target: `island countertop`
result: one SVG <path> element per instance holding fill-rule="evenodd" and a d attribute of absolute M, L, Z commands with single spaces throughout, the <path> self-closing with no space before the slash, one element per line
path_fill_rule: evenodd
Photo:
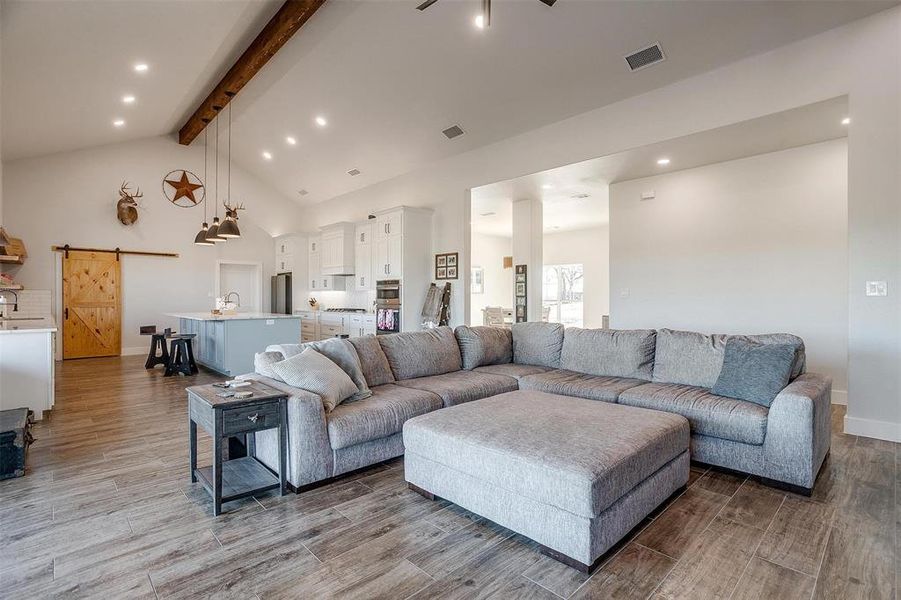
<path fill-rule="evenodd" d="M 232 315 L 216 315 L 209 312 L 187 312 L 183 313 L 164 313 L 168 316 L 182 319 L 202 321 L 224 321 L 247 320 L 295 319 L 301 318 L 297 315 L 272 313 L 254 312 L 239 313 Z"/>
<path fill-rule="evenodd" d="M 33 319 L 0 319 L 0 335 L 23 333 L 52 333 L 58 331 L 53 318 L 35 318 Z"/>

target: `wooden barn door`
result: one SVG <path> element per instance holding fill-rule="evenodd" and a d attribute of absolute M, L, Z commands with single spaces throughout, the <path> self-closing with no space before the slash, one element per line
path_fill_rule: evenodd
<path fill-rule="evenodd" d="M 121 323 L 120 262 L 116 253 L 80 251 L 68 251 L 63 257 L 63 359 L 109 356 L 118 356 L 121 352 Z"/>

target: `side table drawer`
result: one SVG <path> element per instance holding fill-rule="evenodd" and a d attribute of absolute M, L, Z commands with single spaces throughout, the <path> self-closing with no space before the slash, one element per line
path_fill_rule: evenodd
<path fill-rule="evenodd" d="M 261 405 L 222 410 L 223 424 L 223 435 L 249 432 L 278 427 L 280 418 L 278 402 Z"/>

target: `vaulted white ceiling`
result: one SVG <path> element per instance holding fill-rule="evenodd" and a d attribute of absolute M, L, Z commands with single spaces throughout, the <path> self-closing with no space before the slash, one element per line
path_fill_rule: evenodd
<path fill-rule="evenodd" d="M 490 30 L 477 30 L 471 23 L 480 3 L 476 0 L 441 0 L 423 13 L 415 10 L 416 0 L 329 0 L 234 100 L 233 153 L 237 162 L 300 203 L 316 203 L 419 168 L 433 161 L 488 144 L 814 34 L 894 5 L 897 1 L 709 1 L 659 2 L 559 0 L 552 9 L 537 0 L 495 0 Z M 3 158 L 7 160 L 175 131 L 281 3 L 232 1 L 26 2 L 5 2 L 2 14 L 2 112 Z M 633 73 L 627 69 L 623 56 L 658 41 L 668 57 L 664 63 Z M 448 141 L 440 130 L 458 123 L 467 133 Z M 139 59 L 151 65 L 146 75 L 138 76 L 130 68 Z M 135 105 L 123 108 L 119 98 L 129 92 L 138 96 Z M 112 128 L 113 117 L 126 118 L 125 128 Z M 329 119 L 324 129 L 313 123 L 318 114 Z M 346 172 L 355 167 L 362 173 L 352 178 Z M 286 135 L 298 140 L 294 147 L 285 142 Z"/>

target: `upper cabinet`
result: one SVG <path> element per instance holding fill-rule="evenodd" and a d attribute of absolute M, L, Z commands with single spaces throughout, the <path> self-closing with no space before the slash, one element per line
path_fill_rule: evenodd
<path fill-rule="evenodd" d="M 326 275 L 350 275 L 354 273 L 354 252 L 355 226 L 350 223 L 339 223 L 322 229 L 320 256 L 321 274 Z"/>
<path fill-rule="evenodd" d="M 354 277 L 355 287 L 357 291 L 366 291 L 375 289 L 375 283 L 373 280 L 373 244 L 372 240 L 373 222 L 367 222 L 362 224 L 358 224 L 355 229 L 354 246 L 354 256 L 355 264 Z"/>
<path fill-rule="evenodd" d="M 303 239 L 296 235 L 287 235 L 279 237 L 275 241 L 275 269 L 276 273 L 293 273 L 296 269 L 295 257 L 303 257 Z"/>
<path fill-rule="evenodd" d="M 397 210 L 388 211 L 377 216 L 373 235 L 376 242 L 390 237 L 403 235 L 404 209 L 395 209 Z"/>

